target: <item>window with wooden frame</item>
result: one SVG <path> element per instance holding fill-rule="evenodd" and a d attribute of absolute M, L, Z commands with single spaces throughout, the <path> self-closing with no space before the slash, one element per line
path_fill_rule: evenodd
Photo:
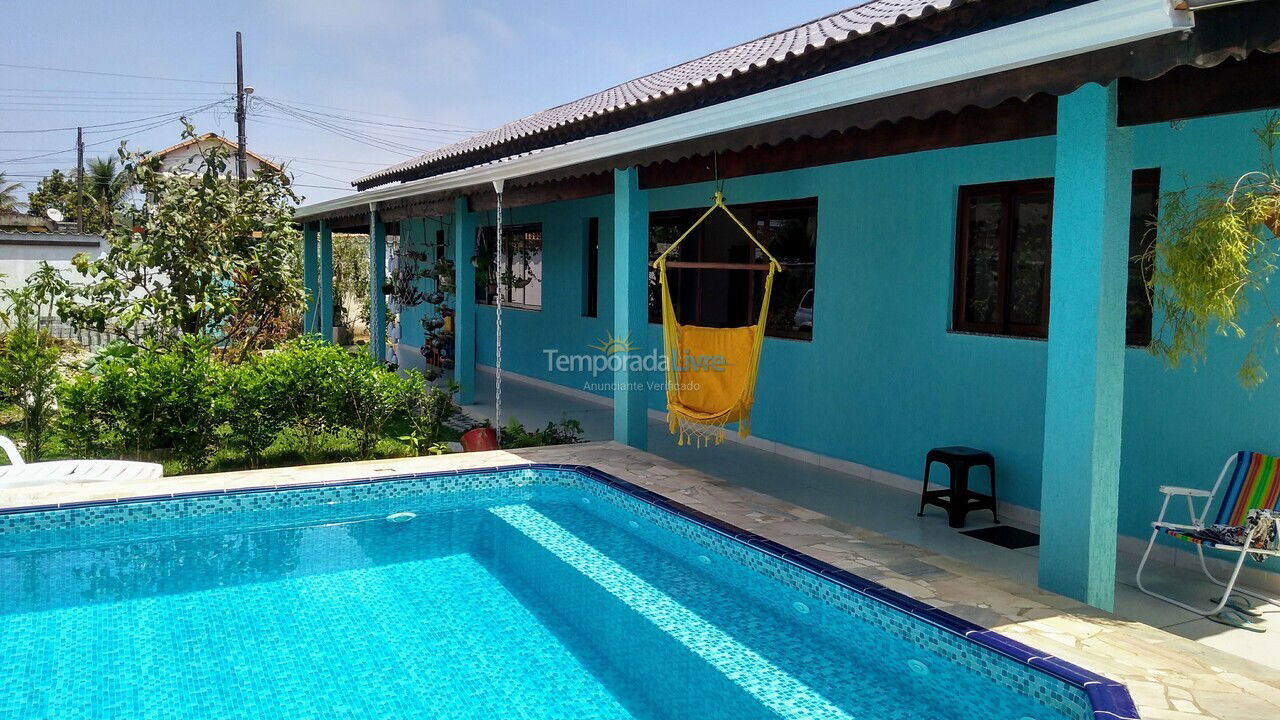
<path fill-rule="evenodd" d="M 817 198 L 731 206 L 732 210 L 782 264 L 785 271 L 776 276 L 765 332 L 768 336 L 812 340 L 816 245 Z M 710 327 L 739 327 L 756 323 L 766 274 L 748 269 L 688 268 L 669 267 L 668 280 L 679 323 Z M 729 216 L 716 212 L 709 218 L 667 258 L 674 262 L 722 263 L 746 265 L 767 263 L 765 256 L 734 226 Z M 650 261 L 654 260 L 694 223 L 706 208 L 691 209 L 650 214 Z M 657 270 L 649 269 L 649 320 L 654 323 L 661 323 L 661 297 Z"/>
<path fill-rule="evenodd" d="M 958 240 L 953 329 L 957 330 L 1005 335 L 1047 337 L 1049 293 L 1050 226 L 1052 214 L 1052 180 L 1043 179 L 961 187 L 959 198 Z"/>
<path fill-rule="evenodd" d="M 1049 178 L 960 187 L 953 311 L 953 330 L 1012 336 L 1044 338 L 1048 335 L 1053 181 Z M 1145 290 L 1143 260 L 1154 235 L 1148 232 L 1158 198 L 1158 170 L 1140 170 L 1133 173 L 1129 244 L 1129 279 L 1127 297 L 1127 344 L 1149 344 L 1151 331 L 1151 306 Z"/>
<path fill-rule="evenodd" d="M 496 255 L 496 228 L 492 226 L 477 228 L 475 248 L 476 284 L 476 303 L 494 305 L 501 291 L 504 304 L 523 309 L 537 310 L 541 308 L 542 270 L 542 230 L 540 224 L 503 226 L 503 257 L 500 262 Z"/>

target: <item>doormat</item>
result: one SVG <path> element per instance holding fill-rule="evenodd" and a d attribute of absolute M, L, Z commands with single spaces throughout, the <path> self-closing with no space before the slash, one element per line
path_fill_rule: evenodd
<path fill-rule="evenodd" d="M 1006 525 L 997 525 L 991 527 L 967 531 L 962 534 L 1009 549 L 1019 549 L 1039 545 L 1039 534 Z"/>

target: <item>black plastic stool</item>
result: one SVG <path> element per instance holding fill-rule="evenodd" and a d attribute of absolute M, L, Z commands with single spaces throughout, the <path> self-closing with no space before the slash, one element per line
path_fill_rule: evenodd
<path fill-rule="evenodd" d="M 919 516 L 923 516 L 925 505 L 932 504 L 944 508 L 948 513 L 950 528 L 963 528 L 967 512 L 980 509 L 990 509 L 993 515 L 993 522 L 998 523 L 996 493 L 996 471 L 994 457 L 988 452 L 962 446 L 951 446 L 931 449 L 927 454 Z M 986 466 L 990 474 L 990 494 L 981 494 L 970 491 L 968 484 L 970 469 L 977 466 Z M 948 466 L 950 478 L 950 489 L 929 491 L 930 468 L 937 461 Z"/>

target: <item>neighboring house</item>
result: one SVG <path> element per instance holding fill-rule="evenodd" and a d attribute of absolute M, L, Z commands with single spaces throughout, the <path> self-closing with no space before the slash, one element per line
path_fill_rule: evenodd
<path fill-rule="evenodd" d="M 208 133 L 195 138 L 187 140 L 153 154 L 161 158 L 166 172 L 195 172 L 202 164 L 201 154 L 213 145 L 221 145 L 226 147 L 230 154 L 228 161 L 228 175 L 235 175 L 235 154 L 238 148 L 237 144 L 215 133 Z M 281 166 L 249 150 L 246 150 L 246 169 L 250 176 L 263 167 L 269 167 L 277 171 L 282 170 Z"/>
<path fill-rule="evenodd" d="M 647 263 L 706 208 L 721 182 L 729 203 L 788 265 L 776 282 L 755 397 L 753 443 L 917 491 L 927 449 L 959 443 L 993 451 L 1000 467 L 1000 493 L 1022 521 L 1040 524 L 1040 582 L 1049 589 L 1106 607 L 1114 590 L 1116 542 L 1136 548 L 1159 510 L 1159 485 L 1206 486 L 1229 453 L 1245 448 L 1280 455 L 1280 377 L 1245 392 L 1234 375 L 1244 348 L 1227 337 L 1212 338 L 1205 367 L 1171 371 L 1146 351 L 1158 319 L 1121 259 L 1141 249 L 1161 191 L 1241 174 L 1258 162 L 1253 132 L 1280 101 L 1280 2 L 1221 3 L 1188 13 L 1167 0 L 871 0 L 865 4 L 667 69 L 522 119 L 356 180 L 358 193 L 298 208 L 305 239 L 305 278 L 314 299 L 307 328 L 329 333 L 331 236 L 334 231 L 371 233 L 375 251 L 387 234 L 398 234 L 402 248 L 428 248 L 442 237 L 456 269 L 456 374 L 464 403 L 472 402 L 477 367 L 495 363 L 495 309 L 474 275 L 493 239 L 497 200 L 493 181 L 504 181 L 503 224 L 539 272 L 520 279 L 521 301 L 502 315 L 503 370 L 582 393 L 585 376 L 552 368 L 546 350 L 580 354 L 609 336 L 648 350 L 664 346 Z M 677 310 L 685 323 L 724 326 L 749 322 L 760 287 L 721 270 L 682 271 Z M 649 411 L 661 415 L 665 405 L 661 374 L 627 366 L 584 389 L 613 400 L 615 440 L 644 447 Z M 742 262 L 748 249 L 730 228 L 711 224 L 681 248 L 700 260 Z M 423 334 L 409 310 L 400 321 L 409 358 Z M 383 288 L 380 262 L 370 287 Z M 374 290 L 375 320 L 385 299 Z"/>

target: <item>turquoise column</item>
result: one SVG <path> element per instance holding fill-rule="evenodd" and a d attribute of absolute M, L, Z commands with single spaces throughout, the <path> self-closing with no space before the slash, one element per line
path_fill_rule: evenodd
<path fill-rule="evenodd" d="M 640 345 L 646 340 L 648 315 L 648 194 L 639 189 L 637 168 L 614 170 L 614 288 L 613 337 L 637 348 L 636 354 L 646 351 Z M 627 361 L 614 371 L 614 440 L 639 449 L 647 448 L 647 410 L 645 384 L 648 378 L 644 371 L 631 370 Z"/>
<path fill-rule="evenodd" d="M 319 324 L 317 331 L 325 341 L 332 342 L 333 336 L 333 274 L 332 229 L 327 221 L 321 221 L 319 234 L 318 251 L 318 312 Z"/>
<path fill-rule="evenodd" d="M 370 283 L 370 350 L 374 358 L 380 361 L 387 361 L 387 306 L 384 288 L 386 277 L 386 229 L 376 209 L 371 208 L 370 213 L 369 251 Z"/>
<path fill-rule="evenodd" d="M 475 297 L 475 269 L 472 263 L 472 257 L 475 253 L 475 230 L 474 223 L 470 216 L 467 196 L 456 197 L 453 224 L 453 256 L 456 274 L 454 332 L 455 338 L 454 379 L 460 386 L 458 401 L 462 406 L 475 403 L 475 348 L 476 326 Z"/>
<path fill-rule="evenodd" d="M 305 223 L 303 227 L 303 283 L 306 302 L 302 322 L 302 332 L 306 334 L 316 332 L 318 327 L 318 318 L 316 314 L 318 285 L 317 267 L 318 261 L 318 252 L 317 227 L 315 223 Z"/>
<path fill-rule="evenodd" d="M 1117 90 L 1114 82 L 1105 88 L 1091 83 L 1059 99 L 1052 227 L 1050 310 L 1042 480 L 1040 586 L 1108 611 L 1114 604 L 1118 495 L 1123 394 L 1131 150 L 1128 130 L 1117 127 Z"/>

